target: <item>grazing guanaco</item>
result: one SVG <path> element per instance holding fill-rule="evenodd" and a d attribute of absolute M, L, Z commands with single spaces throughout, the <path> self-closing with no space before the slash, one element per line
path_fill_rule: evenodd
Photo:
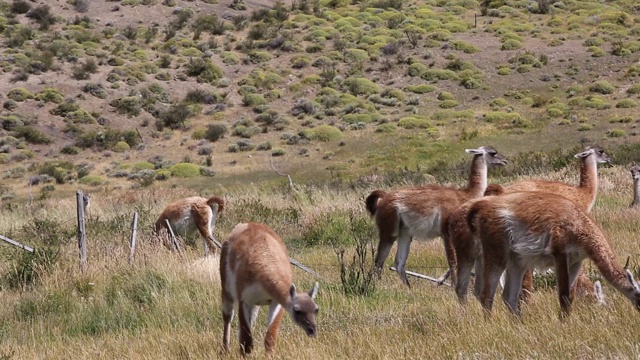
<path fill-rule="evenodd" d="M 638 207 L 640 204 L 640 166 L 636 165 L 634 165 L 630 167 L 630 170 L 633 181 L 633 185 L 634 195 L 633 200 L 630 205 L 630 207 Z"/>
<path fill-rule="evenodd" d="M 176 236 L 192 236 L 197 230 L 203 238 L 205 250 L 205 254 L 215 253 L 216 247 L 214 242 L 213 231 L 218 215 L 223 211 L 225 203 L 221 197 L 217 196 L 213 196 L 209 198 L 197 197 L 191 197 L 180 199 L 168 205 L 160 215 L 155 224 L 154 229 L 155 234 L 159 235 L 162 229 L 167 229 L 166 219 L 168 220 L 173 231 Z"/>
<path fill-rule="evenodd" d="M 441 222 L 455 209 L 468 200 L 481 197 L 484 193 L 487 186 L 487 177 L 488 167 L 492 165 L 504 166 L 508 161 L 492 147 L 486 146 L 475 149 L 465 149 L 466 152 L 473 155 L 468 182 L 466 188 L 458 189 L 435 185 L 428 185 L 417 187 L 397 189 L 387 193 L 381 190 L 374 190 L 366 199 L 366 207 L 374 219 L 379 233 L 379 241 L 375 259 L 375 265 L 379 274 L 394 242 L 397 238 L 398 244 L 394 266 L 404 284 L 410 287 L 406 274 L 405 265 L 408 257 L 411 241 L 414 236 L 427 239 L 432 239 L 441 235 Z"/>
<path fill-rule="evenodd" d="M 561 310 L 560 317 L 569 316 L 574 296 L 571 289 L 580 272 L 582 259 L 590 258 L 606 280 L 629 299 L 640 312 L 640 286 L 630 273 L 617 263 L 616 257 L 602 231 L 577 204 L 560 195 L 542 192 L 520 192 L 498 196 L 491 196 L 480 199 L 468 206 L 467 223 L 473 234 L 481 240 L 484 278 L 480 300 L 488 315 L 491 311 L 494 297 L 501 273 L 506 270 L 506 281 L 502 297 L 511 312 L 517 316 L 521 315 L 518 303 L 524 272 L 535 267 L 543 269 L 553 267 L 557 278 L 557 289 Z"/>
<path fill-rule="evenodd" d="M 560 195 L 572 201 L 585 212 L 590 212 L 596 198 L 598 186 L 598 180 L 597 163 L 610 163 L 610 158 L 601 147 L 589 146 L 574 156 L 580 159 L 580 180 L 578 186 L 573 186 L 565 183 L 542 180 L 528 180 L 517 182 L 505 187 L 497 184 L 488 185 L 485 192 L 486 196 L 505 194 L 524 191 L 539 191 L 552 193 Z M 466 224 L 465 213 L 471 204 L 467 204 L 453 213 L 445 222 L 443 230 L 447 259 L 450 267 L 452 280 L 459 300 L 465 303 L 471 271 L 475 262 L 477 271 L 481 266 L 481 248 L 477 239 L 473 238 Z M 581 273 L 575 289 L 583 293 L 589 292 L 594 287 L 588 277 Z M 526 271 L 523 283 L 523 296 L 525 300 L 533 288 L 533 271 Z M 478 297 L 483 281 L 481 272 L 476 271 L 476 278 L 474 290 L 474 295 Z"/>
<path fill-rule="evenodd" d="M 229 352 L 230 324 L 234 316 L 234 306 L 238 304 L 239 322 L 239 339 L 242 354 L 248 354 L 252 351 L 253 343 L 252 332 L 260 306 L 269 305 L 268 326 L 264 341 L 267 352 L 272 352 L 275 347 L 278 329 L 285 311 L 290 315 L 294 322 L 304 330 L 309 337 L 317 336 L 316 317 L 319 309 L 314 300 L 318 291 L 318 283 L 307 293 L 297 292 L 296 287 L 292 282 L 292 270 L 283 241 L 267 226 L 257 223 L 241 223 L 236 225 L 222 246 L 220 265 L 223 324 L 223 350 Z"/>

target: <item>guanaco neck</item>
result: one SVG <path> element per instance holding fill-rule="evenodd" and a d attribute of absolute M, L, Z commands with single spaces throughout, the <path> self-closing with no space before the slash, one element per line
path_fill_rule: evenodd
<path fill-rule="evenodd" d="M 587 212 L 589 212 L 594 204 L 597 192 L 598 186 L 597 164 L 596 157 L 592 154 L 588 156 L 581 159 L 580 166 L 580 182 L 579 187 L 587 191 L 588 197 L 584 200 L 588 200 L 589 204 Z"/>
<path fill-rule="evenodd" d="M 487 183 L 487 177 L 488 167 L 486 163 L 483 155 L 475 155 L 472 161 L 469 176 L 468 183 L 466 191 L 471 197 L 476 198 L 483 196 L 488 184 Z"/>
<path fill-rule="evenodd" d="M 633 179 L 634 185 L 634 196 L 633 200 L 631 204 L 631 207 L 635 207 L 640 205 L 640 178 L 635 178 Z"/>

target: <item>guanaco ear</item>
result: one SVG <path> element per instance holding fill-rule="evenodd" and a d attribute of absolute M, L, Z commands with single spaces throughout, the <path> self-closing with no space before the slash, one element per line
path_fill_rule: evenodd
<path fill-rule="evenodd" d="M 583 158 L 589 156 L 589 155 L 594 153 L 594 150 L 592 149 L 590 149 L 579 153 L 573 156 L 576 158 Z"/>
<path fill-rule="evenodd" d="M 632 271 L 626 270 L 626 272 L 627 278 L 630 283 L 636 292 L 640 293 L 640 285 L 638 285 L 638 283 L 631 272 Z"/>
<path fill-rule="evenodd" d="M 465 149 L 465 152 L 469 154 L 477 155 L 481 155 L 485 153 L 483 149 Z"/>
<path fill-rule="evenodd" d="M 296 296 L 297 292 L 296 287 L 294 284 L 292 284 L 289 291 L 290 296 L 292 300 L 294 300 Z"/>
<path fill-rule="evenodd" d="M 317 282 L 316 281 L 312 289 L 308 293 L 311 298 L 311 299 L 315 299 L 317 295 L 319 288 L 319 283 Z"/>

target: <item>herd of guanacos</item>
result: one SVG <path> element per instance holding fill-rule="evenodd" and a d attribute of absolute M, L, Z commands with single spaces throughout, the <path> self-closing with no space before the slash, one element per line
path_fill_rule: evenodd
<path fill-rule="evenodd" d="M 577 289 L 594 287 L 581 270 L 581 262 L 588 257 L 613 287 L 629 299 L 640 312 L 640 287 L 630 271 L 626 270 L 618 263 L 609 243 L 602 231 L 588 215 L 594 205 L 598 186 L 597 163 L 610 163 L 610 158 L 601 147 L 589 146 L 574 156 L 580 160 L 580 183 L 576 186 L 561 182 L 542 180 L 525 180 L 506 185 L 488 184 L 487 175 L 490 167 L 507 165 L 507 159 L 494 148 L 484 146 L 464 151 L 473 156 L 467 185 L 463 188 L 428 185 L 396 189 L 388 191 L 374 190 L 365 199 L 366 208 L 374 220 L 379 234 L 379 240 L 374 262 L 379 276 L 393 244 L 398 242 L 394 265 L 403 283 L 410 287 L 405 267 L 413 237 L 425 239 L 442 238 L 450 270 L 441 277 L 442 282 L 449 274 L 460 303 L 466 302 L 471 272 L 475 268 L 474 294 L 482 304 L 486 315 L 490 314 L 497 286 L 504 272 L 503 300 L 513 314 L 520 317 L 519 301 L 526 301 L 533 288 L 533 269 L 554 268 L 562 318 L 569 315 Z M 316 316 L 319 308 L 315 301 L 318 290 L 318 282 L 307 292 L 298 292 L 292 281 L 292 269 L 284 242 L 267 225 L 249 222 L 236 225 L 222 245 L 214 239 L 212 229 L 219 214 L 226 205 L 222 197 L 214 196 L 210 198 L 196 197 L 184 198 L 168 205 L 157 219 L 154 230 L 158 234 L 170 225 L 175 234 L 188 235 L 199 232 L 204 239 L 205 247 L 214 251 L 221 247 L 220 266 L 223 324 L 223 351 L 229 351 L 230 325 L 237 305 L 239 317 L 239 337 L 241 353 L 249 354 L 253 347 L 252 331 L 260 306 L 269 305 L 268 322 L 264 343 L 267 353 L 274 350 L 279 326 L 285 312 L 311 337 L 317 334 Z M 636 188 L 640 187 L 640 166 L 630 168 Z M 632 205 L 638 203 L 638 189 Z"/>

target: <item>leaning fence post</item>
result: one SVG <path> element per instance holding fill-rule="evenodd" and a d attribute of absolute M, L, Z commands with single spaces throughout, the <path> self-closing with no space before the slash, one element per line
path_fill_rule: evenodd
<path fill-rule="evenodd" d="M 175 247 L 180 255 L 182 256 L 183 252 L 176 237 L 174 232 L 168 219 L 165 219 L 166 224 L 169 232 L 171 248 L 173 249 Z"/>
<path fill-rule="evenodd" d="M 138 217 L 138 213 L 134 212 L 132 224 L 131 236 L 130 241 L 130 250 L 128 260 L 130 265 L 133 263 L 136 247 L 136 237 L 137 233 Z"/>
<path fill-rule="evenodd" d="M 0 235 L 0 240 L 2 240 L 12 245 L 20 248 L 26 251 L 33 253 L 34 251 L 35 250 L 31 247 L 20 243 L 7 237 Z"/>
<path fill-rule="evenodd" d="M 78 233 L 78 242 L 80 262 L 81 271 L 83 275 L 86 274 L 87 268 L 88 268 L 87 255 L 86 232 L 85 231 L 84 200 L 83 193 L 81 190 L 77 190 L 76 194 L 77 202 Z"/>

